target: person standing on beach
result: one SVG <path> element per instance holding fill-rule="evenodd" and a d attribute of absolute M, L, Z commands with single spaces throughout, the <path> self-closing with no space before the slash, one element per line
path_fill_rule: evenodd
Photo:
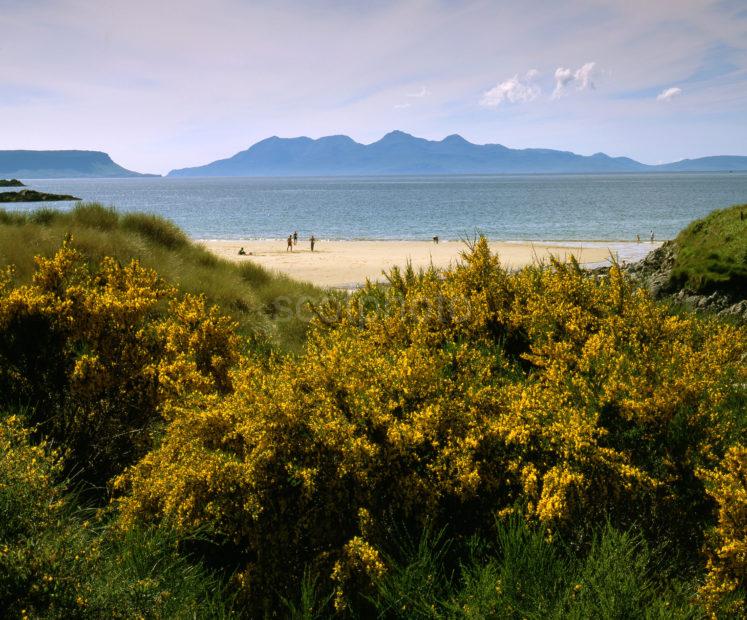
<path fill-rule="evenodd" d="M 289 235 L 287 239 L 287 246 L 286 251 L 293 251 L 293 240 L 292 235 Z"/>
<path fill-rule="evenodd" d="M 654 243 L 655 237 L 654 231 L 652 230 L 651 229 L 650 238 L 651 243 Z"/>
<path fill-rule="evenodd" d="M 310 238 L 310 247 L 312 253 L 314 250 L 316 240 L 314 236 L 312 235 Z"/>
<path fill-rule="evenodd" d="M 294 231 L 293 234 L 293 244 L 294 246 L 297 245 L 298 238 L 298 234 L 297 231 Z"/>
<path fill-rule="evenodd" d="M 636 235 L 637 239 L 637 243 L 640 243 L 640 234 L 638 234 Z"/>

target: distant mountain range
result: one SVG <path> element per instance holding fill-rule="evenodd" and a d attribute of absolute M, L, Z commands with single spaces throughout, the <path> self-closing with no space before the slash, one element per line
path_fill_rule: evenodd
<path fill-rule="evenodd" d="M 647 165 L 626 157 L 611 157 L 603 153 L 585 156 L 566 151 L 546 149 L 512 149 L 499 144 L 474 145 L 455 133 L 439 141 L 422 139 L 400 131 L 392 131 L 376 142 L 367 145 L 356 142 L 348 136 L 338 135 L 314 139 L 306 137 L 288 138 L 270 137 L 233 156 L 202 166 L 172 170 L 168 177 L 216 177 L 385 175 L 552 173 L 684 172 L 747 171 L 747 156 L 716 156 L 685 160 L 661 165 Z M 40 179 L 45 178 L 89 178 L 158 176 L 134 172 L 117 165 L 105 152 L 74 150 L 52 151 L 0 150 L 0 178 Z"/>
<path fill-rule="evenodd" d="M 342 135 L 324 137 L 315 140 L 307 137 L 289 138 L 270 137 L 233 156 L 202 166 L 172 170 L 168 176 L 175 177 L 220 176 L 328 176 L 351 175 L 535 173 L 589 173 L 747 170 L 747 156 L 716 156 L 652 166 L 624 157 L 611 157 L 603 153 L 586 156 L 550 149 L 511 149 L 499 144 L 474 145 L 458 135 L 451 135 L 440 141 L 430 141 L 399 131 L 392 131 L 373 144 L 364 145 Z"/>
<path fill-rule="evenodd" d="M 113 162 L 109 155 L 103 152 L 75 150 L 47 151 L 17 150 L 0 150 L 0 178 L 40 179 L 45 178 L 86 178 L 159 176 L 142 174 L 128 170 Z"/>

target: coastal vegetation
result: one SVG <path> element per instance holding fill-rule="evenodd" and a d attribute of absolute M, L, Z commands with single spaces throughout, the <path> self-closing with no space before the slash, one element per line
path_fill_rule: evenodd
<path fill-rule="evenodd" d="M 747 205 L 736 205 L 729 208 L 714 211 L 707 216 L 692 223 L 681 232 L 673 242 L 677 247 L 677 253 L 672 272 L 672 285 L 676 287 L 687 287 L 698 293 L 710 293 L 716 290 L 731 293 L 747 290 Z"/>
<path fill-rule="evenodd" d="M 22 187 L 25 185 L 17 179 L 0 179 L 0 187 Z"/>
<path fill-rule="evenodd" d="M 77 249 L 90 261 L 97 261 L 110 256 L 125 265 L 135 258 L 145 267 L 154 269 L 181 292 L 205 296 L 208 305 L 215 305 L 237 322 L 239 335 L 258 346 L 269 346 L 281 351 L 298 350 L 305 339 L 307 325 L 302 310 L 307 302 L 320 299 L 324 293 L 311 285 L 297 282 L 286 277 L 272 274 L 248 262 L 236 264 L 221 260 L 198 244 L 192 243 L 186 235 L 172 223 L 157 216 L 141 213 L 121 213 L 98 204 L 81 204 L 68 211 L 41 209 L 28 213 L 0 211 L 0 267 L 13 265 L 16 282 L 30 283 L 36 267 L 34 256 L 52 256 L 68 235 L 72 235 Z"/>
<path fill-rule="evenodd" d="M 45 193 L 34 190 L 22 190 L 15 192 L 0 192 L 0 203 L 27 202 L 69 201 L 79 201 L 79 198 L 69 195 Z"/>
<path fill-rule="evenodd" d="M 6 267 L 0 288 L 0 607 L 19 617 L 244 617 L 521 618 L 742 617 L 747 611 L 747 328 L 708 316 L 673 313 L 613 266 L 606 274 L 589 275 L 575 263 L 548 262 L 509 273 L 481 237 L 465 248 L 461 263 L 447 270 L 393 269 L 385 285 L 370 284 L 347 297 L 330 296 L 254 268 L 251 272 L 211 257 L 164 220 L 87 205 L 68 212 L 0 213 L 0 242 Z M 272 311 L 272 295 L 309 300 L 311 321 Z"/>

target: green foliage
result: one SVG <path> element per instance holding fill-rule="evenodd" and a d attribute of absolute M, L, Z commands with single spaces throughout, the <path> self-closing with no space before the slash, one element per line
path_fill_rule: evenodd
<path fill-rule="evenodd" d="M 693 591 L 688 582 L 674 578 L 662 579 L 656 556 L 640 535 L 619 532 L 608 526 L 601 528 L 588 552 L 578 555 L 558 541 L 549 541 L 544 530 L 532 531 L 523 521 L 513 519 L 498 525 L 494 541 L 471 541 L 463 546 L 459 567 L 450 574 L 444 574 L 444 541 L 425 534 L 414 555 L 404 550 L 401 561 L 392 561 L 386 575 L 377 585 L 376 593 L 371 600 L 377 616 L 381 618 L 507 618 L 525 619 L 572 618 L 628 619 L 635 618 L 695 618 L 701 615 L 691 602 Z"/>
<path fill-rule="evenodd" d="M 230 597 L 224 595 L 221 581 L 179 551 L 174 536 L 165 529 L 137 529 L 125 533 L 91 513 L 77 508 L 74 496 L 68 494 L 60 477 L 59 454 L 44 444 L 34 444 L 18 416 L 1 416 L 0 421 L 0 606 L 4 617 L 47 618 L 221 618 L 230 616 Z"/>
<path fill-rule="evenodd" d="M 254 346 L 292 352 L 299 350 L 306 337 L 307 322 L 299 313 L 288 309 L 302 308 L 305 301 L 321 300 L 325 293 L 309 284 L 300 283 L 283 276 L 271 274 L 260 267 L 246 263 L 236 264 L 219 259 L 198 244 L 192 242 L 172 223 L 157 216 L 138 213 L 119 214 L 113 209 L 95 204 L 82 204 L 66 212 L 49 209 L 40 209 L 26 214 L 0 210 L 0 268 L 13 264 L 18 282 L 29 282 L 34 272 L 34 255 L 52 256 L 67 235 L 73 234 L 75 247 L 92 262 L 100 262 L 103 257 L 112 257 L 124 264 L 136 258 L 145 267 L 156 269 L 159 275 L 185 293 L 205 296 L 209 304 L 217 304 L 239 324 L 239 333 L 254 340 Z"/>
<path fill-rule="evenodd" d="M 732 293 L 744 292 L 747 288 L 747 205 L 736 205 L 729 208 L 714 211 L 704 218 L 693 222 L 680 233 L 675 241 L 677 248 L 677 256 L 672 275 L 673 284 L 677 286 L 686 286 L 694 291 L 706 293 L 716 290 Z"/>

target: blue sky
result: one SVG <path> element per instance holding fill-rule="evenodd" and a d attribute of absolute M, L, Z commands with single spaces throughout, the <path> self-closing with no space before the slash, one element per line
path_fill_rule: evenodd
<path fill-rule="evenodd" d="M 653 163 L 716 154 L 747 154 L 747 0 L 501 1 L 339 1 L 273 2 L 168 0 L 0 0 L 0 148 L 107 150 L 117 162 L 135 170 L 160 173 L 229 156 L 268 136 L 347 134 L 361 142 L 372 142 L 394 128 L 435 140 L 456 132 L 475 143 L 501 143 L 513 148 L 548 147 L 588 154 L 601 151 Z"/>

